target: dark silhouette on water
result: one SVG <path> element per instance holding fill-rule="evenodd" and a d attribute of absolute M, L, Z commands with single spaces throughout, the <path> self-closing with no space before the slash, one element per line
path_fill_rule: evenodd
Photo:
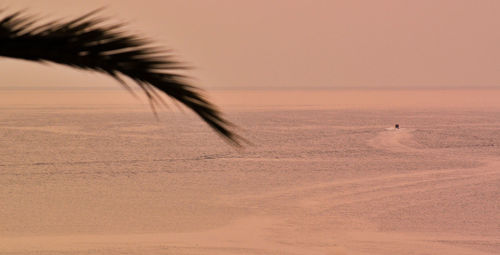
<path fill-rule="evenodd" d="M 150 41 L 138 36 L 129 34 L 122 31 L 122 25 L 103 25 L 104 19 L 95 17 L 96 11 L 69 21 L 55 21 L 42 24 L 38 24 L 34 18 L 26 16 L 21 12 L 17 12 L 0 19 L 0 56 L 39 62 L 51 62 L 85 70 L 95 71 L 109 75 L 118 81 L 126 88 L 133 93 L 131 89 L 121 77 L 128 77 L 134 81 L 147 96 L 153 110 L 160 104 L 166 105 L 161 96 L 161 92 L 178 101 L 192 110 L 221 136 L 234 145 L 240 145 L 243 139 L 233 131 L 234 127 L 230 122 L 223 118 L 217 108 L 204 97 L 201 90 L 189 84 L 184 76 L 174 73 L 185 68 L 178 62 L 172 59 L 165 50 L 152 45 Z"/>
<path fill-rule="evenodd" d="M 395 128 L 398 129 L 399 129 L 399 124 L 395 124 Z"/>

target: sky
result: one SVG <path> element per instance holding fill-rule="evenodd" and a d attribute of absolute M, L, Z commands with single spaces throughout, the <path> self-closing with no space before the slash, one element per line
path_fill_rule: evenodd
<path fill-rule="evenodd" d="M 114 22 L 125 22 L 127 30 L 150 38 L 169 49 L 173 49 L 175 57 L 193 67 L 189 72 L 194 84 L 206 89 L 228 88 L 243 89 L 278 88 L 282 89 L 311 88 L 500 88 L 500 0 L 420 0 L 416 1 L 398 0 L 247 0 L 87 0 L 83 1 L 55 0 L 4 0 L 0 6 L 8 11 L 24 9 L 47 20 L 51 18 L 71 18 L 101 7 L 107 7 L 100 15 L 108 17 Z M 0 87 L 38 87 L 43 88 L 65 86 L 69 88 L 118 86 L 114 81 L 102 75 L 97 75 L 59 66 L 34 64 L 2 58 L 0 64 L 2 72 Z"/>

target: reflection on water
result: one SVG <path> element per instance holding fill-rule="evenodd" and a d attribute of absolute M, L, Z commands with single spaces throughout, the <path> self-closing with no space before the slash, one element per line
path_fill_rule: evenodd
<path fill-rule="evenodd" d="M 29 105 L 13 96 L 1 103 L 9 107 L 0 109 L 0 254 L 49 254 L 54 251 L 64 254 L 163 253 L 174 250 L 176 254 L 315 254 L 333 253 L 362 254 L 410 254 L 432 252 L 443 254 L 494 254 L 499 251 L 500 243 L 498 198 L 500 194 L 500 111 L 491 98 L 499 92 L 423 91 L 412 93 L 401 91 L 327 91 L 291 92 L 263 91 L 241 92 L 219 91 L 211 94 L 223 107 L 229 118 L 242 127 L 242 134 L 254 144 L 240 151 L 231 148 L 192 114 L 166 111 L 160 113 L 160 121 L 156 121 L 149 109 L 140 103 L 123 105 L 131 96 L 118 92 L 88 96 L 93 105 L 86 105 L 85 99 L 69 100 L 76 92 L 52 101 L 46 98 Z M 112 93 L 119 93 L 110 102 L 104 103 Z M 400 130 L 393 129 L 395 123 L 402 125 Z"/>

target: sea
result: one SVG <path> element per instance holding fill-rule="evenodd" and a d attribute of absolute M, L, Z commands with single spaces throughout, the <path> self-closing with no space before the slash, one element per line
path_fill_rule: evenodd
<path fill-rule="evenodd" d="M 123 90 L 9 90 L 0 90 L 0 254 L 36 255 L 55 254 L 376 254 L 500 254 L 500 89 L 298 89 L 208 90 L 207 95 L 236 127 L 235 131 L 249 142 L 239 148 L 227 143 L 190 111 L 174 103 L 167 109 L 160 108 L 155 115 L 144 98 L 135 98 Z"/>

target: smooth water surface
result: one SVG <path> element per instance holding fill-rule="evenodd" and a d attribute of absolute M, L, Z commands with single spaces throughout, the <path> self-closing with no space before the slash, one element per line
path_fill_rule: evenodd
<path fill-rule="evenodd" d="M 192 114 L 173 111 L 160 112 L 158 122 L 148 108 L 99 102 L 91 104 L 59 102 L 4 104 L 0 110 L 0 254 L 499 254 L 500 249 L 500 110 L 486 105 L 465 104 L 454 108 L 454 102 L 418 107 L 421 98 L 413 101 L 398 99 L 394 106 L 385 100 L 385 108 L 376 103 L 338 103 L 335 92 L 305 92 L 302 98 L 298 92 L 240 92 L 216 94 L 228 117 L 241 127 L 240 133 L 254 144 L 238 150 L 226 144 Z M 377 92 L 363 96 L 368 98 L 390 92 Z M 237 94 L 244 98 L 240 101 L 227 96 Z M 257 94 L 275 96 L 276 100 L 261 97 Z M 394 123 L 400 123 L 401 129 L 394 129 Z M 364 92 L 350 93 L 355 98 Z"/>

